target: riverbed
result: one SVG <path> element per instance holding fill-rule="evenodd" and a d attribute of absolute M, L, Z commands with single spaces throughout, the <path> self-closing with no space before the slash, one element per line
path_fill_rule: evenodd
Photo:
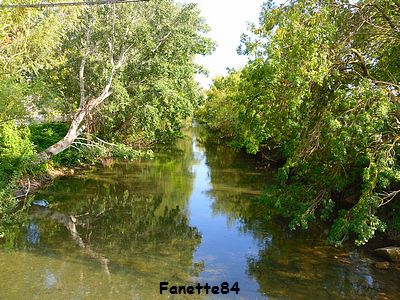
<path fill-rule="evenodd" d="M 200 298 L 221 299 L 400 299 L 400 272 L 396 270 L 377 270 L 372 259 L 360 250 L 334 248 L 326 245 L 322 233 L 291 232 L 283 223 L 267 219 L 262 205 L 257 200 L 265 186 L 273 183 L 276 170 L 261 167 L 254 158 L 219 144 L 207 143 L 199 129 L 189 129 L 184 132 L 185 137 L 173 145 L 157 148 L 154 159 L 142 159 L 134 162 L 116 163 L 108 167 L 92 169 L 75 176 L 60 178 L 47 188 L 35 193 L 35 200 L 43 199 L 49 202 L 49 208 L 31 207 L 28 220 L 16 237 L 13 245 L 0 245 L 0 299 L 196 299 Z M 174 295 L 165 290 L 160 296 L 160 282 L 167 282 L 171 285 L 184 286 L 203 284 L 219 286 L 225 281 L 231 288 L 236 282 L 239 290 L 235 289 L 226 294 Z"/>

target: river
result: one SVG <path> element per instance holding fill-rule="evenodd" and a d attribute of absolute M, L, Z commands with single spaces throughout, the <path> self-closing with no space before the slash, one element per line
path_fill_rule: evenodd
<path fill-rule="evenodd" d="M 31 207 L 27 222 L 15 236 L 14 243 L 0 246 L 0 299 L 212 299 L 400 299 L 400 272 L 375 269 L 371 258 L 360 250 L 335 248 L 324 245 L 323 234 L 288 231 L 283 223 L 267 220 L 262 205 L 255 201 L 265 186 L 272 183 L 275 170 L 259 168 L 255 159 L 225 146 L 205 143 L 199 129 L 184 130 L 185 137 L 172 146 L 159 148 L 155 153 L 155 158 L 115 164 L 109 167 L 92 169 L 75 176 L 60 178 L 47 188 L 35 193 L 34 198 L 48 200 L 50 208 Z M 169 286 L 201 284 L 218 285 L 226 281 L 231 287 L 236 281 L 240 290 L 237 295 L 234 290 L 227 294 L 175 295 L 164 292 L 160 296 L 160 282 L 169 282 Z"/>

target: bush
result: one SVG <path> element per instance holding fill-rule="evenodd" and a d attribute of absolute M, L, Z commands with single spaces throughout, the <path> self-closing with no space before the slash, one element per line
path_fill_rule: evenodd
<path fill-rule="evenodd" d="M 8 233 L 12 232 L 13 227 L 17 224 L 16 220 L 20 220 L 22 216 L 21 211 L 17 209 L 19 203 L 17 199 L 13 197 L 12 192 L 15 188 L 15 181 L 27 172 L 31 172 L 35 170 L 31 165 L 31 161 L 34 154 L 34 146 L 30 140 L 30 130 L 25 126 L 17 126 L 15 121 L 0 123 L 0 238 L 1 238 Z"/>
<path fill-rule="evenodd" d="M 53 122 L 51 123 L 47 123 L 33 124 L 29 126 L 31 133 L 31 139 L 37 152 L 43 151 L 63 138 L 69 130 L 69 123 L 59 122 Z M 52 162 L 57 166 L 74 166 L 82 164 L 90 164 L 95 162 L 97 158 L 104 155 L 100 149 L 90 149 L 87 147 L 70 147 L 52 158 Z"/>
<path fill-rule="evenodd" d="M 57 142 L 64 137 L 68 130 L 70 124 L 58 122 L 56 123 L 49 123 L 33 124 L 29 126 L 31 134 L 31 140 L 35 145 L 38 152 L 44 150 L 50 146 Z"/>
<path fill-rule="evenodd" d="M 322 219 L 330 222 L 331 228 L 328 241 L 338 246 L 348 238 L 358 245 L 364 244 L 380 231 L 399 228 L 398 208 L 400 179 L 400 157 L 399 84 L 400 74 L 398 70 L 399 38 L 394 33 L 394 27 L 383 21 L 391 17 L 396 27 L 400 21 L 388 4 L 394 1 L 375 1 L 380 12 L 370 9 L 367 1 L 359 0 L 357 9 L 339 9 L 330 1 L 320 1 L 298 0 L 278 7 L 269 2 L 264 5 L 259 26 L 252 26 L 250 34 L 243 36 L 241 52 L 252 57 L 238 75 L 230 74 L 225 78 L 216 78 L 211 88 L 204 109 L 198 116 L 208 127 L 217 131 L 220 135 L 231 139 L 233 145 L 245 148 L 250 154 L 264 151 L 278 154 L 286 161 L 279 171 L 279 181 L 277 185 L 269 188 L 263 198 L 271 213 L 289 218 L 291 228 L 308 228 L 314 220 Z M 374 20 L 370 23 L 364 23 L 365 18 Z M 375 36 L 382 36 L 377 44 Z"/>
<path fill-rule="evenodd" d="M 34 154 L 34 147 L 30 139 L 30 130 L 25 126 L 17 126 L 14 121 L 11 121 L 0 124 L 0 187 L 4 188 L 11 179 L 18 178 L 24 173 L 31 169 L 31 161 Z"/>

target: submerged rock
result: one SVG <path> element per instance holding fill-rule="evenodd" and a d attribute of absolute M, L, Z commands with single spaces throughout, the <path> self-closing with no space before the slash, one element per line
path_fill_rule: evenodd
<path fill-rule="evenodd" d="M 384 258 L 390 261 L 396 262 L 400 262 L 400 247 L 384 247 L 386 248 L 381 248 L 374 250 L 375 253 L 383 258 Z"/>
<path fill-rule="evenodd" d="M 32 202 L 32 205 L 34 205 L 47 208 L 48 206 L 49 208 L 49 202 L 46 200 L 40 199 L 42 200 L 36 200 Z"/>

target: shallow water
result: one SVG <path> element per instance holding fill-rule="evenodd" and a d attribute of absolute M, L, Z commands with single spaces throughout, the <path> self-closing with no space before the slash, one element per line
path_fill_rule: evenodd
<path fill-rule="evenodd" d="M 173 285 L 189 285 L 197 283 L 215 285 L 227 282 L 232 286 L 237 281 L 240 290 L 237 296 L 234 292 L 224 295 L 207 295 L 203 292 L 201 297 L 216 299 L 400 299 L 400 274 L 397 270 L 385 271 L 376 270 L 370 258 L 357 251 L 347 251 L 326 246 L 318 233 L 306 234 L 287 231 L 284 225 L 265 220 L 262 206 L 253 200 L 261 193 L 263 187 L 273 181 L 274 170 L 259 169 L 253 159 L 224 146 L 202 144 L 200 132 L 188 130 L 185 138 L 172 147 L 165 147 L 156 152 L 155 159 L 116 164 L 110 167 L 88 171 L 83 174 L 59 179 L 50 187 L 35 194 L 35 199 L 46 199 L 50 204 L 50 208 L 31 207 L 28 222 L 16 236 L 12 245 L 1 245 L 0 253 L 0 299 L 166 299 L 198 299 L 199 295 L 160 295 L 160 281 L 166 281 Z"/>

